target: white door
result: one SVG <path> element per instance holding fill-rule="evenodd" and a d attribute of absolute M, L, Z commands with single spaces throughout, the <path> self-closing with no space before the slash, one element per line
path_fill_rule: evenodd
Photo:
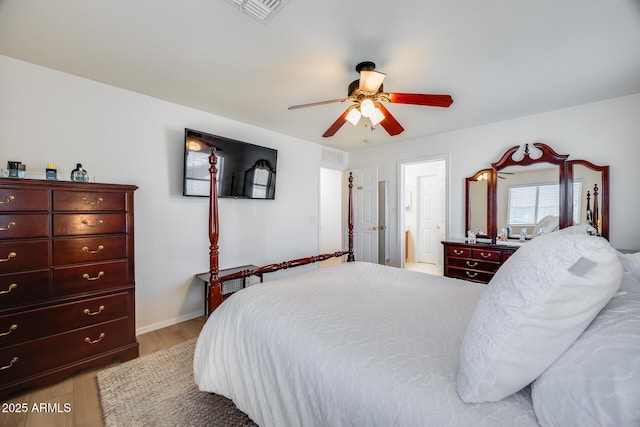
<path fill-rule="evenodd" d="M 354 180 L 353 184 L 354 232 L 354 254 L 356 261 L 360 261 L 378 263 L 378 171 L 376 167 L 352 170 Z"/>
<path fill-rule="evenodd" d="M 436 264 L 438 260 L 438 248 L 439 242 L 437 226 L 438 226 L 437 204 L 435 198 L 437 197 L 438 177 L 434 174 L 418 176 L 418 223 L 418 232 L 416 258 L 417 262 L 422 262 Z"/>

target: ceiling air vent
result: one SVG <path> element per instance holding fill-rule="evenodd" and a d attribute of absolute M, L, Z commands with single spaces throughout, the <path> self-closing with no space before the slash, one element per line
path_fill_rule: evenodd
<path fill-rule="evenodd" d="M 290 1 L 288 0 L 226 0 L 231 4 L 235 6 L 242 11 L 261 22 L 265 23 L 271 19 L 280 9 Z"/>

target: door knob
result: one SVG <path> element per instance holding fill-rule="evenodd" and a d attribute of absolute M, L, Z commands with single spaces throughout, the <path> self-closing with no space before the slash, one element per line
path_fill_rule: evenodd
<path fill-rule="evenodd" d="M 374 231 L 378 229 L 378 227 L 374 226 L 372 227 L 371 227 L 368 229 Z"/>
<path fill-rule="evenodd" d="M 377 228 L 380 230 L 385 230 L 386 228 L 386 226 L 384 225 L 382 225 Z"/>

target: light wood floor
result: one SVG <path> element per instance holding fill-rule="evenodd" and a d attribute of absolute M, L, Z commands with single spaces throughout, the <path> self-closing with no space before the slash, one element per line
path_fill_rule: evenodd
<path fill-rule="evenodd" d="M 83 370 L 70 378 L 52 386 L 30 390 L 22 394 L 16 395 L 1 403 L 0 414 L 0 426 L 7 427 L 53 427 L 57 426 L 78 427 L 82 426 L 93 427 L 103 427 L 104 425 L 96 377 L 96 373 L 106 367 Z M 138 336 L 141 356 L 166 348 L 187 340 L 197 337 L 206 319 L 204 316 L 195 319 Z M 32 412 L 33 404 L 45 403 L 58 404 L 61 409 L 60 413 Z M 17 413 L 9 411 L 11 403 L 27 404 L 29 410 L 25 413 Z M 66 413 L 62 410 L 65 404 L 70 404 L 71 410 Z"/>

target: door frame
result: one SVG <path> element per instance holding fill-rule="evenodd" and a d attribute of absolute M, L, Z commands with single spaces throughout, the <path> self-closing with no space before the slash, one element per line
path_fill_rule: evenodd
<path fill-rule="evenodd" d="M 444 209 L 444 234 L 443 239 L 449 239 L 449 224 L 451 223 L 450 194 L 449 188 L 450 186 L 450 154 L 437 154 L 439 155 L 425 156 L 402 160 L 398 160 L 397 164 L 398 178 L 397 208 L 398 236 L 397 242 L 398 246 L 398 252 L 400 255 L 400 264 L 401 268 L 405 268 L 405 260 L 406 256 L 405 249 L 405 235 L 404 230 L 406 229 L 404 208 L 405 204 L 405 168 L 406 166 L 437 161 L 443 161 L 445 169 L 444 176 L 444 193 L 443 197 Z"/>

